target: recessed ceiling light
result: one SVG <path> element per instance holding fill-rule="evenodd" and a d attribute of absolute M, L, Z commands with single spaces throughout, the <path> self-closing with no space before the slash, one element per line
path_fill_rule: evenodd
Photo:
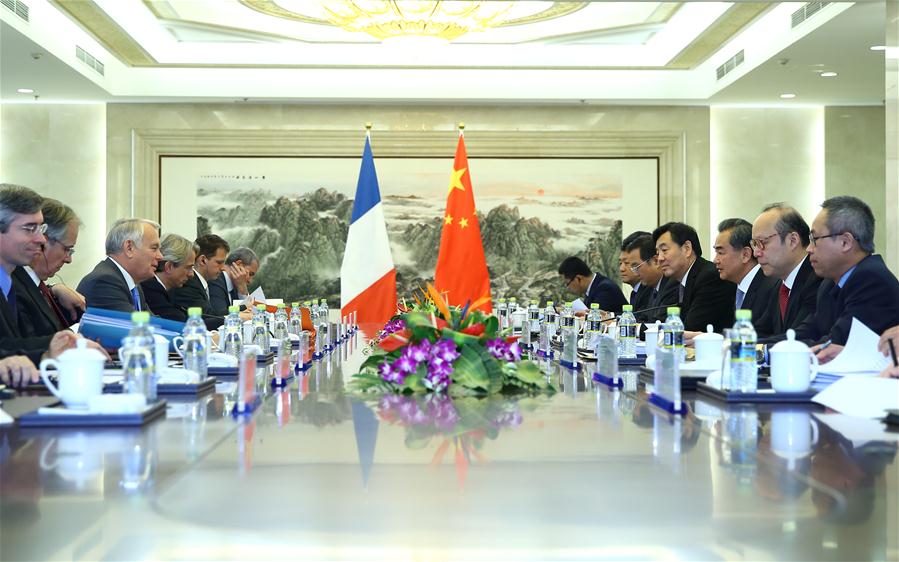
<path fill-rule="evenodd" d="M 792 99 L 796 97 L 796 93 L 783 93 L 779 95 L 781 99 Z"/>
<path fill-rule="evenodd" d="M 870 47 L 870 50 L 875 51 L 884 51 L 886 50 L 886 46 L 882 45 L 875 45 Z"/>
<path fill-rule="evenodd" d="M 821 78 L 822 77 L 837 77 L 839 73 L 831 71 L 830 71 L 820 73 Z"/>
<path fill-rule="evenodd" d="M 19 88 L 18 90 L 17 88 L 17 93 L 24 94 L 33 94 L 35 90 L 28 88 Z"/>

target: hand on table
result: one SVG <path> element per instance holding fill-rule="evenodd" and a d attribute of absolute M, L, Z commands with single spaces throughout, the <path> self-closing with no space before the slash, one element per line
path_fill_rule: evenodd
<path fill-rule="evenodd" d="M 892 378 L 899 379 L 899 367 L 896 366 L 892 366 L 885 369 L 880 373 L 880 377 L 888 378 Z"/>
<path fill-rule="evenodd" d="M 684 331 L 683 336 L 684 334 L 684 345 L 687 347 L 694 347 L 694 338 L 703 333 L 698 331 Z"/>
<path fill-rule="evenodd" d="M 24 356 L 11 356 L 0 360 L 0 382 L 13 387 L 20 387 L 25 386 L 30 383 L 36 383 L 40 381 L 40 376 L 39 371 L 28 357 Z"/>
<path fill-rule="evenodd" d="M 831 361 L 842 351 L 844 346 L 836 344 L 832 344 L 822 349 L 822 345 L 818 345 L 811 348 L 811 350 L 816 356 L 818 358 L 819 364 L 825 364 Z"/>

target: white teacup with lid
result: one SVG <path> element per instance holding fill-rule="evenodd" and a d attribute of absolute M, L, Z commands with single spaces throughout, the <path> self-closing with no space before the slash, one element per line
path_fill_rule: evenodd
<path fill-rule="evenodd" d="M 787 339 L 776 344 L 769 350 L 771 371 L 771 380 L 772 388 L 777 392 L 803 392 L 808 390 L 818 371 L 819 367 L 818 359 L 806 344 L 795 339 L 796 335 L 794 330 L 790 329 L 787 333 Z"/>
<path fill-rule="evenodd" d="M 62 352 L 57 359 L 45 359 L 40 362 L 40 375 L 47 388 L 69 408 L 74 409 L 88 409 L 88 404 L 91 398 L 102 394 L 103 378 L 103 369 L 106 358 L 99 350 L 87 347 L 87 341 L 82 337 L 78 337 L 76 347 Z M 49 366 L 55 367 L 58 372 L 58 388 L 50 381 L 48 371 Z"/>
<path fill-rule="evenodd" d="M 716 369 L 720 366 L 723 340 L 723 336 L 714 332 L 713 326 L 708 323 L 706 332 L 702 333 L 693 338 L 695 350 L 695 361 L 697 365 L 708 366 L 709 369 Z"/>

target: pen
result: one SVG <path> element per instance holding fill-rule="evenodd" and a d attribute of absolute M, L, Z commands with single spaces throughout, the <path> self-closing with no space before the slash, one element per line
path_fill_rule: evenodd
<path fill-rule="evenodd" d="M 818 349 L 818 353 L 822 351 L 832 344 L 832 340 L 827 340 L 826 342 L 821 345 Z"/>
<path fill-rule="evenodd" d="M 892 339 L 887 339 L 888 343 L 891 354 L 892 361 L 894 367 L 899 367 L 899 361 L 897 361 L 897 357 L 895 348 Z"/>

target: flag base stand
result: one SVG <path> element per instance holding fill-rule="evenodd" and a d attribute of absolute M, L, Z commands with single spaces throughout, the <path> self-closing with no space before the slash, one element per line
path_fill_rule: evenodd
<path fill-rule="evenodd" d="M 614 388 L 623 388 L 623 381 L 621 377 L 608 377 L 598 372 L 593 372 L 593 380 L 604 384 L 609 387 Z"/>

